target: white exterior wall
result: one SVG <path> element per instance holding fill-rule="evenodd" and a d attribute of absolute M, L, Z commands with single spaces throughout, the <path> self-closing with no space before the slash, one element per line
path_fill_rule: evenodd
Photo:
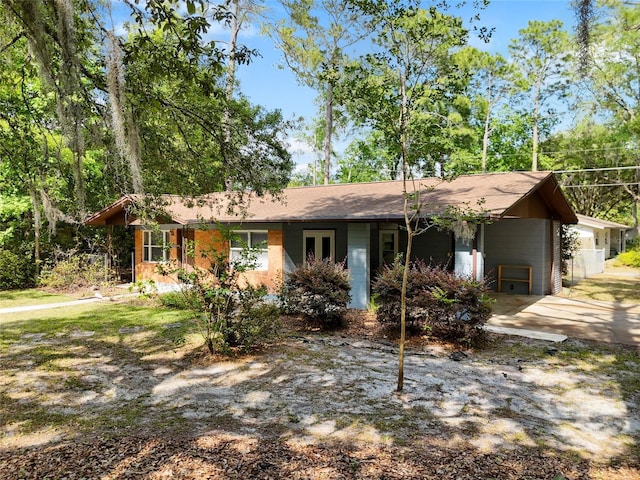
<path fill-rule="evenodd" d="M 481 281 L 484 277 L 484 230 L 485 224 L 480 224 L 477 229 L 475 242 L 476 252 L 474 266 L 474 257 L 473 253 L 474 241 L 472 240 L 466 242 L 457 238 L 455 240 L 454 270 L 457 275 L 463 277 L 468 277 L 472 276 L 475 266 L 475 280 Z"/>
<path fill-rule="evenodd" d="M 596 242 L 594 230 L 593 228 L 580 225 L 572 225 L 570 228 L 574 231 L 578 232 L 579 248 L 584 249 L 596 249 Z"/>

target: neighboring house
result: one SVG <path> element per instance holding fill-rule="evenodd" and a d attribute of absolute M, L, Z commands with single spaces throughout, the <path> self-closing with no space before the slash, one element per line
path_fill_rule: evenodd
<path fill-rule="evenodd" d="M 370 285 L 380 266 L 402 253 L 406 242 L 401 181 L 341 184 L 285 189 L 281 201 L 271 198 L 253 198 L 242 218 L 225 213 L 226 194 L 222 193 L 201 197 L 205 204 L 200 206 L 176 196 L 164 196 L 164 217 L 158 217 L 159 231 L 146 227 L 130 208 L 138 198 L 127 195 L 86 220 L 87 225 L 128 225 L 135 229 L 135 279 L 153 279 L 159 282 L 172 282 L 171 278 L 158 276 L 155 267 L 158 262 L 174 260 L 181 264 L 206 266 L 206 260 L 196 253 L 195 257 L 184 256 L 186 240 L 194 241 L 198 250 L 213 247 L 237 256 L 237 246 L 224 241 L 215 223 L 233 225 L 248 244 L 265 246 L 259 258 L 259 268 L 247 274 L 248 280 L 274 287 L 282 274 L 303 263 L 309 254 L 346 262 L 352 277 L 352 308 L 367 308 L 370 298 Z M 480 211 L 488 223 L 479 225 L 474 239 L 466 243 L 450 232 L 432 229 L 414 239 L 413 256 L 437 264 L 444 264 L 459 273 L 481 278 L 488 274 L 497 290 L 497 274 L 501 265 L 502 289 L 514 293 L 553 294 L 561 291 L 561 223 L 576 223 L 577 219 L 553 175 L 547 172 L 519 172 L 461 176 L 449 182 L 438 179 L 426 179 L 415 183 L 423 200 L 425 215 L 437 214 L 445 205 L 470 206 Z M 481 198 L 484 202 L 480 209 L 476 204 Z"/>
<path fill-rule="evenodd" d="M 604 257 L 607 259 L 615 256 L 619 253 L 625 251 L 626 233 L 631 227 L 613 222 L 583 215 L 577 213 L 578 223 L 572 227 L 579 235 L 579 248 L 586 250 L 604 250 Z"/>

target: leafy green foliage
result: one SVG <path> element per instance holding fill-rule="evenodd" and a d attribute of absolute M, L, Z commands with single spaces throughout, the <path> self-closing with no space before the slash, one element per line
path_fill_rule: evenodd
<path fill-rule="evenodd" d="M 255 194 L 278 193 L 285 187 L 294 164 L 284 142 L 291 126 L 277 110 L 269 111 L 248 101 L 241 93 L 231 95 L 224 91 L 225 75 L 230 62 L 246 65 L 258 52 L 239 46 L 232 51 L 207 35 L 211 28 L 231 20 L 228 1 L 215 4 L 198 0 L 146 0 L 142 2 L 124 2 L 118 15 L 130 16 L 123 35 L 115 34 L 109 12 L 101 0 L 28 2 L 9 0 L 0 2 L 0 16 L 5 20 L 0 27 L 0 188 L 3 200 L 10 196 L 20 199 L 8 218 L 4 202 L 0 207 L 0 244 L 18 255 L 24 250 L 39 265 L 62 241 L 53 234 L 59 224 L 71 225 L 67 244 L 93 251 L 95 237 L 79 226 L 88 212 L 96 211 L 126 193 L 195 195 L 230 189 Z M 21 248 L 7 247 L 9 242 L 17 243 Z"/>
<path fill-rule="evenodd" d="M 335 263 L 329 259 L 316 259 L 310 255 L 305 265 L 300 266 L 291 272 L 287 272 L 280 294 L 280 299 L 284 310 L 289 313 L 300 314 L 309 319 L 316 319 L 328 323 L 340 323 L 347 310 L 347 306 L 350 300 L 350 280 L 348 271 L 343 263 Z"/>
<path fill-rule="evenodd" d="M 347 53 L 363 38 L 361 16 L 351 8 L 348 2 L 300 0 L 281 0 L 280 3 L 288 14 L 287 18 L 271 25 L 268 29 L 278 48 L 282 51 L 286 65 L 293 71 L 299 82 L 317 90 L 319 103 L 321 107 L 316 125 L 324 127 L 318 136 L 314 135 L 313 143 L 318 143 L 318 139 L 322 138 L 324 184 L 329 184 L 333 151 L 332 143 L 335 135 L 336 126 L 346 126 L 346 120 L 341 108 L 344 102 L 344 97 L 352 93 L 341 91 L 341 82 L 348 59 Z"/>
<path fill-rule="evenodd" d="M 522 89 L 527 95 L 527 111 L 532 113 L 532 171 L 538 170 L 538 159 L 540 128 L 543 119 L 554 120 L 555 114 L 551 103 L 564 99 L 567 94 L 569 87 L 570 68 L 573 60 L 568 33 L 563 28 L 562 22 L 558 20 L 545 21 L 530 21 L 526 28 L 519 30 L 519 37 L 510 43 L 509 50 L 515 65 L 521 73 Z"/>
<path fill-rule="evenodd" d="M 134 292 L 138 294 L 139 298 L 144 299 L 149 299 L 155 297 L 157 294 L 158 290 L 154 280 L 138 280 L 129 285 L 129 292 Z"/>
<path fill-rule="evenodd" d="M 491 314 L 491 299 L 488 295 L 488 289 L 484 281 L 462 278 L 440 266 L 429 266 L 421 260 L 410 263 L 408 267 L 408 281 L 406 297 L 406 319 L 409 324 L 428 330 L 432 336 L 462 344 L 471 344 L 482 336 L 482 327 Z M 379 322 L 392 324 L 400 324 L 401 316 L 401 294 L 404 265 L 397 259 L 393 264 L 383 267 L 372 286 L 378 306 L 376 313 Z"/>
<path fill-rule="evenodd" d="M 176 291 L 174 292 L 169 292 L 159 295 L 158 299 L 163 306 L 169 308 L 181 310 L 187 310 L 192 307 L 188 302 L 186 296 L 181 292 Z"/>
<path fill-rule="evenodd" d="M 18 289 L 32 287 L 35 282 L 35 271 L 33 259 L 29 256 L 19 255 L 8 250 L 0 249 L 0 290 Z"/>
<path fill-rule="evenodd" d="M 621 253 L 616 257 L 616 261 L 624 265 L 636 268 L 640 268 L 640 249 L 634 249 L 630 250 Z"/>
<path fill-rule="evenodd" d="M 371 51 L 348 66 L 345 90 L 351 92 L 346 102 L 348 110 L 356 125 L 375 132 L 384 154 L 381 158 L 392 162 L 383 168 L 391 173 L 401 171 L 400 158 L 404 160 L 408 169 L 428 175 L 434 172 L 436 162 L 443 162 L 453 149 L 459 126 L 468 109 L 465 102 L 461 101 L 465 79 L 453 58 L 454 52 L 466 43 L 467 33 L 460 18 L 444 13 L 433 7 L 424 10 L 417 2 L 378 2 L 367 0 L 360 0 L 353 3 L 368 19 L 376 33 Z"/>
<path fill-rule="evenodd" d="M 580 245 L 579 242 L 579 232 L 568 225 L 562 224 L 562 243 L 561 248 L 562 270 L 562 275 L 568 275 L 571 262 L 578 250 Z"/>
<path fill-rule="evenodd" d="M 635 149 L 630 148 L 634 141 L 630 132 L 621 131 L 611 125 L 596 125 L 590 120 L 578 125 L 569 131 L 558 133 L 547 140 L 543 146 L 543 153 L 553 159 L 552 168 L 566 170 L 560 177 L 562 184 L 567 186 L 564 191 L 576 212 L 583 214 L 625 223 L 631 218 L 618 213 L 632 211 L 633 196 L 627 191 L 633 189 L 633 184 L 636 180 L 636 172 L 633 168 L 637 161 Z M 627 167 L 618 171 L 617 167 Z M 600 187 L 594 185 L 608 185 Z"/>
<path fill-rule="evenodd" d="M 101 285 L 110 284 L 113 279 L 113 273 L 105 266 L 104 257 L 78 253 L 74 250 L 58 254 L 58 258 L 51 261 L 44 266 L 38 280 L 39 285 L 46 288 L 57 289 L 77 289 Z"/>
<path fill-rule="evenodd" d="M 400 169 L 399 158 L 391 152 L 385 143 L 383 135 L 376 131 L 372 131 L 365 139 L 354 140 L 347 148 L 344 156 L 338 163 L 337 179 L 342 183 L 394 180 L 398 178 Z"/>
<path fill-rule="evenodd" d="M 212 355 L 218 352 L 227 353 L 234 349 L 246 351 L 264 344 L 278 334 L 280 326 L 280 309 L 266 298 L 268 293 L 264 285 L 255 286 L 248 284 L 242 277 L 242 273 L 255 268 L 258 249 L 245 245 L 241 256 L 230 262 L 226 251 L 209 250 L 201 254 L 210 261 L 210 268 L 203 268 L 198 266 L 182 268 L 159 264 L 158 268 L 161 273 L 176 275 L 183 284 L 180 293 L 162 297 L 161 302 L 173 307 L 191 310 L 196 325 L 205 342 L 207 348 Z M 223 237 L 228 241 L 242 242 L 241 238 L 234 234 L 232 230 L 221 230 Z M 190 244 L 187 249 L 187 254 L 193 257 L 195 253 L 195 244 Z"/>

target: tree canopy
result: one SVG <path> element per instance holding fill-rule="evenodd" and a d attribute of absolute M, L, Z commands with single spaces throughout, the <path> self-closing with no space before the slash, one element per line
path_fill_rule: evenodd
<path fill-rule="evenodd" d="M 185 2 L 186 12 L 179 1 L 122 2 L 130 19 L 117 34 L 110 3 L 97 0 L 74 1 L 68 0 L 1 0 L 0 14 L 6 20 L 0 27 L 0 145 L 0 180 L 7 195 L 30 198 L 36 259 L 41 228 L 46 225 L 52 233 L 60 221 L 78 230 L 85 216 L 126 193 L 195 195 L 227 189 L 259 195 L 278 192 L 287 185 L 293 165 L 285 143 L 291 124 L 277 111 L 268 111 L 229 88 L 235 66 L 248 64 L 257 52 L 236 44 L 231 52 L 223 41 L 211 40 L 210 29 L 235 17 L 227 4 L 211 4 L 202 0 Z"/>

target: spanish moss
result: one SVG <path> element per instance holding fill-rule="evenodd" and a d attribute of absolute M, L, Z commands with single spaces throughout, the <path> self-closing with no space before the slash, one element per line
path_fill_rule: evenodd
<path fill-rule="evenodd" d="M 106 58 L 107 74 L 107 87 L 110 104 L 111 122 L 117 151 L 123 161 L 128 165 L 134 193 L 144 193 L 140 155 L 140 140 L 136 123 L 130 110 L 125 104 L 124 75 L 121 52 L 118 40 L 113 33 L 108 32 L 108 49 Z"/>

